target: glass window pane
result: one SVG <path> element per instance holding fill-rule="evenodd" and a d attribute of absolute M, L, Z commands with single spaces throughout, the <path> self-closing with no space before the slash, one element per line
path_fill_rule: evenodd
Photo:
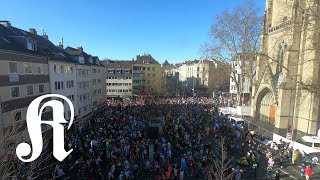
<path fill-rule="evenodd" d="M 18 66 L 16 62 L 9 62 L 9 73 L 11 73 L 14 74 L 12 73 L 17 74 L 18 72 Z"/>

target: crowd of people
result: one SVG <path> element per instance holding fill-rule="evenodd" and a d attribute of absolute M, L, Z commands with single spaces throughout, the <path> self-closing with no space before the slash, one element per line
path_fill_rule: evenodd
<path fill-rule="evenodd" d="M 266 156 L 261 156 L 264 152 L 265 148 L 256 140 L 254 131 L 245 130 L 242 126 L 236 126 L 225 117 L 218 112 L 218 107 L 213 107 L 213 99 L 203 98 L 195 98 L 175 99 L 165 99 L 147 102 L 143 104 L 132 101 L 125 102 L 117 101 L 110 101 L 92 118 L 88 127 L 79 126 L 67 132 L 65 143 L 66 149 L 74 149 L 71 154 L 55 168 L 54 176 L 58 179 L 110 180 L 115 179 L 121 180 L 128 179 L 180 179 L 209 179 L 228 178 L 232 177 L 237 180 L 244 179 L 256 179 L 261 162 L 264 159 L 268 165 L 269 174 L 279 180 L 281 171 L 272 168 L 277 162 L 281 167 L 285 161 L 289 159 L 295 160 L 296 153 L 272 142 L 267 149 Z M 309 167 L 305 167 L 304 176 L 311 176 Z"/>
<path fill-rule="evenodd" d="M 229 124 L 226 118 L 219 116 L 212 106 L 212 100 L 205 98 L 190 98 L 186 99 L 166 99 L 149 102 L 143 105 L 139 105 L 134 102 L 109 102 L 101 112 L 93 118 L 88 128 L 79 128 L 68 134 L 66 141 L 66 146 L 74 151 L 58 167 L 56 173 L 57 178 L 63 179 L 67 177 L 71 179 L 140 179 L 144 178 L 151 179 L 206 179 L 211 178 L 216 180 L 217 172 L 222 170 L 216 165 L 222 162 L 229 165 L 223 176 L 234 174 L 237 179 L 249 174 L 254 176 L 255 168 L 250 168 L 258 165 L 260 155 L 253 149 L 258 146 L 252 139 L 250 132 L 245 133 L 243 129 L 238 129 Z M 218 158 L 223 138 L 224 142 L 226 157 L 222 160 Z"/>

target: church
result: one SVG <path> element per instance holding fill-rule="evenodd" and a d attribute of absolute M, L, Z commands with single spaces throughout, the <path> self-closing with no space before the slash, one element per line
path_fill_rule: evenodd
<path fill-rule="evenodd" d="M 319 0 L 267 0 L 263 21 L 263 25 L 261 34 L 260 49 L 257 60 L 257 72 L 252 92 L 252 111 L 253 121 L 268 132 L 274 133 L 293 140 L 297 140 L 306 135 L 317 135 L 320 127 L 320 103 L 320 85 L 319 68 L 320 64 L 319 43 L 320 41 Z"/>

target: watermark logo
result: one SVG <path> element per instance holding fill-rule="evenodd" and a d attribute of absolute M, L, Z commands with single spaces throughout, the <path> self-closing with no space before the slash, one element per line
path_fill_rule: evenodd
<path fill-rule="evenodd" d="M 47 124 L 52 126 L 53 132 L 53 155 L 57 160 L 62 161 L 71 153 L 73 149 L 66 152 L 64 148 L 64 128 L 63 123 L 68 123 L 64 117 L 64 105 L 61 101 L 57 100 L 50 100 L 44 103 L 42 107 L 41 106 L 39 112 L 39 107 L 42 100 L 46 98 L 60 98 L 66 101 L 70 109 L 71 113 L 68 129 L 71 127 L 74 117 L 74 108 L 72 103 L 67 97 L 57 94 L 47 94 L 49 95 L 44 95 L 37 98 L 32 101 L 27 110 L 27 114 L 26 119 L 27 127 L 32 145 L 32 153 L 29 159 L 23 158 L 31 154 L 31 146 L 27 143 L 22 143 L 18 145 L 16 149 L 16 153 L 19 159 L 24 162 L 31 162 L 38 158 L 42 152 L 43 146 L 43 140 L 42 135 L 41 124 Z M 41 115 L 45 107 L 52 107 L 53 119 L 52 121 L 41 121 Z"/>

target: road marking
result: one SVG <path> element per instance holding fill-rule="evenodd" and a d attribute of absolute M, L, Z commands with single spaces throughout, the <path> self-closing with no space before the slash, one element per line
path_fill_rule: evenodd
<path fill-rule="evenodd" d="M 296 180 L 299 180 L 287 172 L 282 169 L 278 169 L 283 172 L 290 177 Z M 261 167 L 265 170 L 267 170 L 264 166 L 260 165 L 260 167 Z M 295 171 L 299 173 L 301 172 L 299 172 L 294 169 L 293 170 Z"/>

